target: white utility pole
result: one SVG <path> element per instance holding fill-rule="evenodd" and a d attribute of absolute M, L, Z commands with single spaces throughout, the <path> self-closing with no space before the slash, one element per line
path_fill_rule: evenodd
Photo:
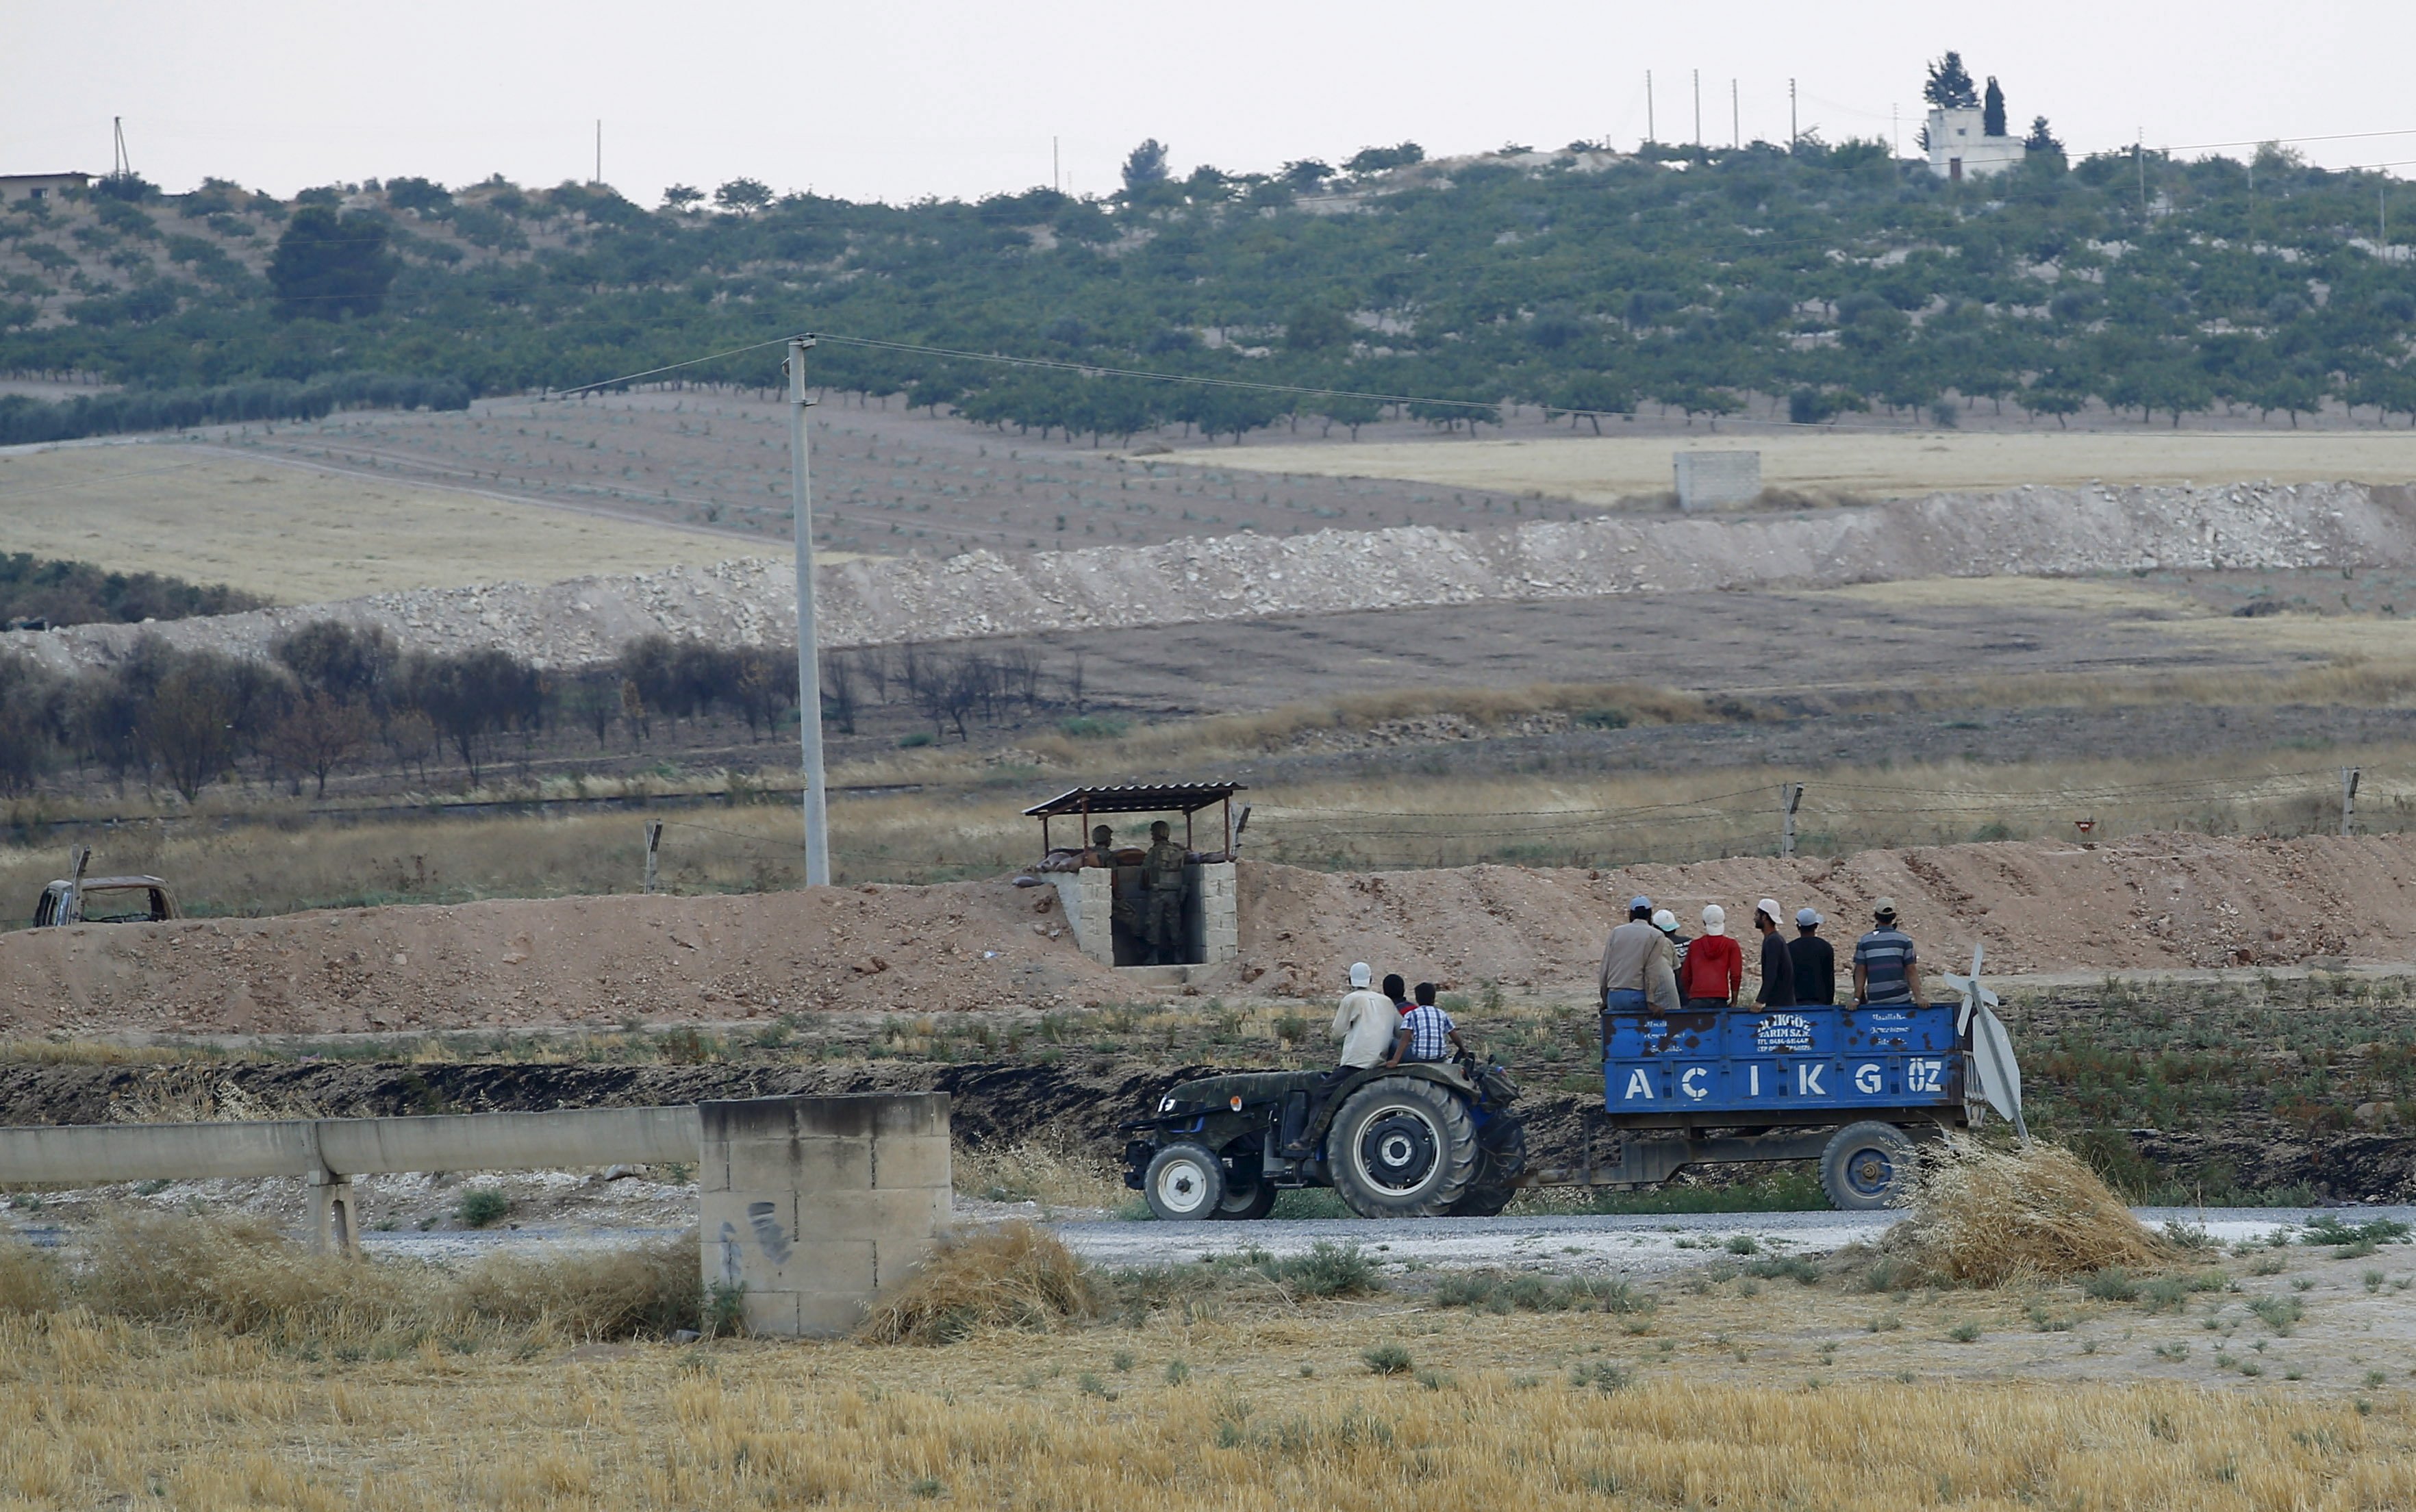
<path fill-rule="evenodd" d="M 1063 184 L 1062 162 L 1059 137 L 1052 135 L 1052 189 L 1063 193 Z"/>
<path fill-rule="evenodd" d="M 1739 81 L 1732 77 L 1731 85 L 1732 127 L 1732 150 L 1741 150 L 1742 144 L 1741 129 L 1741 107 L 1739 98 Z"/>
<path fill-rule="evenodd" d="M 591 182 L 598 187 L 604 182 L 601 168 L 602 140 L 602 123 L 599 117 L 596 123 L 596 157 L 595 177 Z"/>
<path fill-rule="evenodd" d="M 813 553 L 808 451 L 808 410 L 812 403 L 806 384 L 806 354 L 815 343 L 811 336 L 790 339 L 786 364 L 792 419 L 793 509 L 794 518 L 800 733 L 805 780 L 804 805 L 807 885 L 826 886 L 830 882 L 817 635 L 813 596 Z"/>
<path fill-rule="evenodd" d="M 1703 144 L 1700 102 L 1699 69 L 1696 68 L 1692 74 L 1694 115 L 1694 144 L 1699 149 Z"/>
<path fill-rule="evenodd" d="M 1797 99 L 1797 85 L 1795 78 L 1789 78 L 1790 135 L 1789 144 L 1790 153 L 1800 143 L 1800 130 L 1798 127 Z"/>
<path fill-rule="evenodd" d="M 1645 85 L 1647 98 L 1648 124 L 1645 139 L 1647 145 L 1656 141 L 1654 119 L 1653 90 L 1652 70 L 1648 69 L 1645 72 Z"/>

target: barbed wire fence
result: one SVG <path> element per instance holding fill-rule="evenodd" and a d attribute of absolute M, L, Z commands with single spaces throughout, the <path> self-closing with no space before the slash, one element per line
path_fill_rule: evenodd
<path fill-rule="evenodd" d="M 2282 839 L 2321 834 L 2395 833 L 2416 829 L 2416 784 L 2408 774 L 2342 766 L 2214 778 L 2023 787 L 1874 782 L 1865 773 L 1838 780 L 1775 781 L 1643 804 L 1459 809 L 1257 804 L 1247 856 L 1327 870 L 1410 869 L 1483 864 L 1597 868 L 1699 862 L 1741 856 L 1835 855 L 1866 849 L 2020 839 L 2062 839 L 2089 845 L 2154 831 Z M 793 839 L 678 818 L 646 820 L 646 890 L 745 891 L 793 886 L 802 881 L 802 861 Z M 844 884 L 929 882 L 994 875 L 1032 860 L 1014 827 L 953 827 L 937 843 L 901 826 L 850 826 L 842 810 L 833 831 L 835 872 Z"/>

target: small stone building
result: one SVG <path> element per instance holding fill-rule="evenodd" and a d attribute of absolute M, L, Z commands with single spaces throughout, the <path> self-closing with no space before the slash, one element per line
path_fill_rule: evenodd
<path fill-rule="evenodd" d="M 1135 926 L 1142 899 L 1138 853 L 1147 846 L 1147 821 L 1166 817 L 1187 854 L 1182 905 L 1182 943 L 1176 966 L 1215 966 L 1239 956 L 1235 853 L 1248 809 L 1235 810 L 1232 799 L 1243 784 L 1216 782 L 1201 784 L 1143 784 L 1072 790 L 1024 811 L 1041 821 L 1044 856 L 1041 877 L 1054 886 L 1079 949 L 1101 964 L 1129 968 L 1148 963 L 1148 944 Z M 1103 858 L 1090 854 L 1089 836 L 1100 822 L 1118 827 L 1113 855 Z M 1070 824 L 1076 831 L 1062 849 L 1054 824 Z"/>

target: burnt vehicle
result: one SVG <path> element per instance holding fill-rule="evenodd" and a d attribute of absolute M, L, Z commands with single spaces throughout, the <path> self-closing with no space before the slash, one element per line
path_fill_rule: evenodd
<path fill-rule="evenodd" d="M 80 846 L 72 855 L 72 875 L 48 883 L 37 900 L 31 922 L 36 929 L 83 923 L 130 923 L 170 920 L 181 917 L 181 910 L 171 886 L 159 877 L 145 875 L 90 877 L 85 874 L 93 853 Z"/>
<path fill-rule="evenodd" d="M 1526 1175 L 1525 1121 L 1512 1110 L 1520 1091 L 1501 1065 L 1464 1054 L 1450 1062 L 1419 1062 L 1355 1070 L 1329 1084 L 1330 1072 L 1317 1069 L 1217 1075 L 1181 1083 L 1163 1096 L 1154 1114 L 1122 1126 L 1135 1136 L 1125 1147 L 1126 1185 L 1141 1191 L 1155 1216 L 1166 1220 L 1253 1219 L 1266 1217 L 1281 1189 L 1332 1187 L 1353 1212 L 1365 1217 L 1490 1217 L 1502 1211 Z"/>

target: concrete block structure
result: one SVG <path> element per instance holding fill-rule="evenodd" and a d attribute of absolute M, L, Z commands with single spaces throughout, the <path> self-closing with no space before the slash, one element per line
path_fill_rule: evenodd
<path fill-rule="evenodd" d="M 1682 511 L 1734 506 L 1752 502 L 1761 491 L 1759 452 L 1747 450 L 1689 451 L 1674 454 L 1675 488 Z"/>
<path fill-rule="evenodd" d="M 1113 908 L 1117 876 L 1138 869 L 1091 867 L 1079 870 L 1049 873 L 1078 946 L 1085 956 L 1107 966 L 1130 965 L 1141 960 L 1142 943 L 1116 928 Z M 1194 862 L 1185 865 L 1184 961 L 1187 964 L 1215 965 L 1238 957 L 1237 899 L 1235 878 L 1237 862 Z"/>
<path fill-rule="evenodd" d="M 948 1100 L 944 1093 L 747 1099 L 700 1104 L 700 1209 L 703 1278 L 708 1287 L 742 1288 L 746 1327 L 755 1335 L 834 1338 L 854 1329 L 882 1293 L 909 1279 L 929 1255 L 951 1217 Z"/>
<path fill-rule="evenodd" d="M 1982 107 L 1932 108 L 1927 116 L 1928 160 L 1932 174 L 1954 181 L 1991 176 L 2019 167 L 2027 154 L 2022 139 L 2007 135 L 1986 135 Z"/>

